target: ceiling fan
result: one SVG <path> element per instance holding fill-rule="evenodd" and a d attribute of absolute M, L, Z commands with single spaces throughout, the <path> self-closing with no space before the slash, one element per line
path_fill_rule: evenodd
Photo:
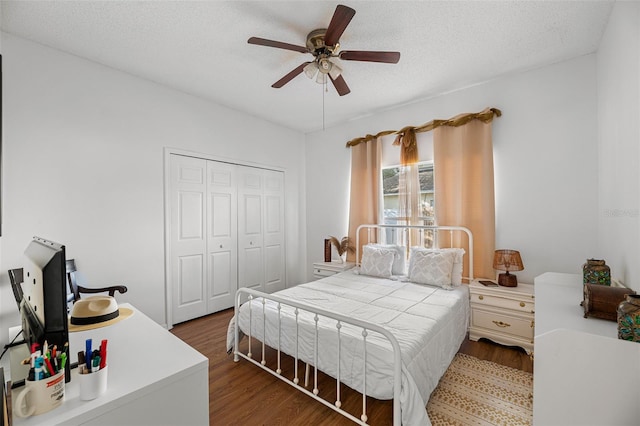
<path fill-rule="evenodd" d="M 341 74 L 342 71 L 338 65 L 329 59 L 337 57 L 344 60 L 390 63 L 397 63 L 400 58 L 400 52 L 366 51 L 340 51 L 339 39 L 355 14 L 355 9 L 342 5 L 338 5 L 327 29 L 315 29 L 309 33 L 304 47 L 287 43 L 256 37 L 250 37 L 247 43 L 313 54 L 314 58 L 311 62 L 304 62 L 272 85 L 273 88 L 280 88 L 303 72 L 311 79 L 315 78 L 318 83 L 326 83 L 328 78 L 333 84 L 340 96 L 350 93 L 350 89 Z"/>

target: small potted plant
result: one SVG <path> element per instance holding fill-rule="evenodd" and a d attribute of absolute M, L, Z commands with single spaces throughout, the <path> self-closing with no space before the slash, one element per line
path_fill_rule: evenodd
<path fill-rule="evenodd" d="M 347 253 L 355 253 L 355 247 L 352 246 L 351 239 L 345 236 L 340 240 L 334 236 L 330 236 L 329 239 L 331 243 L 336 249 L 338 253 L 340 261 L 343 263 L 345 261 L 343 256 Z"/>

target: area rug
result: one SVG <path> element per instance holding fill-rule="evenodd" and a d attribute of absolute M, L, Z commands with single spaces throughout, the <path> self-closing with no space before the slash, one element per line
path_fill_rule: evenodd
<path fill-rule="evenodd" d="M 427 406 L 428 415 L 433 425 L 528 425 L 532 425 L 533 389 L 533 374 L 480 359 L 471 356 L 458 353 L 431 396 Z"/>

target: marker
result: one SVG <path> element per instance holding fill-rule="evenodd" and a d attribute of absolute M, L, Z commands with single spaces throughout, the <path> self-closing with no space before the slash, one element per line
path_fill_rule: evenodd
<path fill-rule="evenodd" d="M 107 346 L 108 340 L 104 338 L 101 342 L 100 349 L 100 358 L 101 360 L 100 365 L 100 369 L 102 369 L 106 367 L 107 355 Z"/>
<path fill-rule="evenodd" d="M 87 368 L 90 372 L 91 367 L 92 347 L 92 339 L 88 338 L 90 339 L 86 339 L 85 345 L 86 349 L 85 354 L 85 359 Z"/>
<path fill-rule="evenodd" d="M 67 360 L 67 356 L 66 353 L 63 352 L 60 357 L 61 357 L 60 368 L 60 370 L 64 370 L 66 365 Z"/>
<path fill-rule="evenodd" d="M 47 371 L 49 372 L 50 376 L 54 376 L 55 375 L 55 371 L 52 365 L 50 360 L 48 358 L 44 358 L 44 361 L 46 365 Z"/>
<path fill-rule="evenodd" d="M 97 356 L 93 357 L 91 373 L 92 371 L 92 373 L 98 371 L 99 369 L 101 358 L 98 354 Z"/>
<path fill-rule="evenodd" d="M 37 381 L 42 379 L 43 372 L 42 371 L 43 358 L 42 357 L 38 357 L 35 361 L 34 376 L 34 380 Z"/>

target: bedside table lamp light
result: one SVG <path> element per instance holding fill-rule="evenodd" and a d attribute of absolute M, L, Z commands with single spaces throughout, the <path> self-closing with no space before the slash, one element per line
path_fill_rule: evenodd
<path fill-rule="evenodd" d="M 524 268 L 519 251 L 513 250 L 501 249 L 494 252 L 493 268 L 497 270 L 506 271 L 505 273 L 500 273 L 498 279 L 498 284 L 502 286 L 511 287 L 517 287 L 517 277 L 508 273 L 511 271 L 522 271 Z"/>

